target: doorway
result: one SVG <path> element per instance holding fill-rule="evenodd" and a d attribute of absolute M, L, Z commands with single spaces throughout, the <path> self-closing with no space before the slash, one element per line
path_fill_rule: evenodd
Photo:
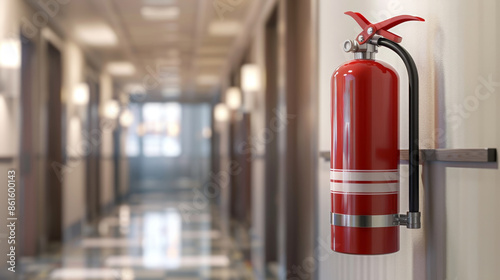
<path fill-rule="evenodd" d="M 62 232 L 63 228 L 62 219 L 62 180 L 64 178 L 55 172 L 54 165 L 63 165 L 65 161 L 63 157 L 63 147 L 66 146 L 63 138 L 64 116 L 61 97 L 62 79 L 62 59 L 61 52 L 52 43 L 47 43 L 45 75 L 48 97 L 47 108 L 47 163 L 45 199 L 46 216 L 46 223 L 45 227 L 47 240 L 49 248 L 62 243 Z"/>
<path fill-rule="evenodd" d="M 90 223 L 95 222 L 101 213 L 100 204 L 100 187 L 99 189 L 100 181 L 99 175 L 100 165 L 100 145 L 95 146 L 93 141 L 89 141 L 94 145 L 87 155 L 86 182 L 86 211 L 87 222 Z M 99 84 L 97 78 L 89 77 L 87 79 L 87 84 L 89 88 L 89 102 L 87 108 L 87 135 L 89 139 L 100 139 L 101 135 L 100 129 L 99 108 Z"/>
<path fill-rule="evenodd" d="M 24 256 L 34 256 L 37 252 L 38 225 L 37 224 L 38 217 L 37 204 L 37 175 L 35 155 L 36 144 L 35 129 L 34 125 L 37 118 L 35 116 L 35 105 L 34 100 L 36 76 L 36 46 L 34 42 L 21 35 L 21 99 L 20 97 L 21 114 L 20 159 L 20 183 L 21 189 L 22 221 L 22 233 L 21 254 Z"/>
<path fill-rule="evenodd" d="M 265 207 L 266 211 L 265 230 L 265 262 L 267 266 L 278 262 L 278 245 L 277 230 L 278 220 L 278 200 L 279 168 L 278 152 L 279 144 L 278 137 L 273 137 L 266 146 L 265 159 Z M 266 84 L 265 93 L 265 123 L 270 124 L 275 116 L 275 111 L 278 106 L 278 10 L 276 7 L 271 14 L 266 24 L 265 37 Z"/>

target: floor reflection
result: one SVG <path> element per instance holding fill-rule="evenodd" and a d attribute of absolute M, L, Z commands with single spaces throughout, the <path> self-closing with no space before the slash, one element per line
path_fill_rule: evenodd
<path fill-rule="evenodd" d="M 143 250 L 142 263 L 143 266 L 149 268 L 159 268 L 172 269 L 179 268 L 181 264 L 181 219 L 180 215 L 175 209 L 169 208 L 163 213 L 146 213 L 144 216 L 144 222 L 143 226 L 144 230 L 144 235 L 142 239 Z"/>
<path fill-rule="evenodd" d="M 214 209 L 209 208 L 203 213 L 192 213 L 189 220 L 183 219 L 181 205 L 193 201 L 189 191 L 181 191 L 176 193 L 136 195 L 130 198 L 130 202 L 117 207 L 113 213 L 104 217 L 80 239 L 64 244 L 62 251 L 57 255 L 23 260 L 23 279 L 122 279 L 126 280 L 145 279 L 248 279 L 249 269 L 241 259 L 241 253 L 237 252 L 230 239 L 224 236 L 220 220 Z"/>

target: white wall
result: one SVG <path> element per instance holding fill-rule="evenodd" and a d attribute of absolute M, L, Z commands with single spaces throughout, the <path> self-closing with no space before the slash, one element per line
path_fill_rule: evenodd
<path fill-rule="evenodd" d="M 62 98 L 66 101 L 67 125 L 67 144 L 66 149 L 68 156 L 68 160 L 64 178 L 63 189 L 63 225 L 66 228 L 74 224 L 85 220 L 86 174 L 86 155 L 85 148 L 89 143 L 82 137 L 82 133 L 85 128 L 83 122 L 86 112 L 86 107 L 75 105 L 72 98 L 74 89 L 81 83 L 85 81 L 84 72 L 85 63 L 83 54 L 77 45 L 72 42 L 66 41 L 61 47 L 63 66 L 63 77 Z"/>
<path fill-rule="evenodd" d="M 18 120 L 17 115 L 18 110 L 16 106 L 17 104 L 17 100 L 1 93 L 0 94 L 0 127 L 3 131 L 10 132 L 4 134 L 4 137 L 0 137 L 0 157 L 14 157 L 18 155 L 17 150 L 17 135 L 15 132 L 19 130 L 15 125 Z M 11 130 L 14 133 L 10 134 Z"/>
<path fill-rule="evenodd" d="M 12 68 L 0 67 L 0 74 L 0 159 L 0 174 L 6 178 L 8 170 L 16 169 L 17 203 L 20 203 L 19 172 L 19 136 L 20 132 L 19 127 L 20 119 L 19 112 L 19 82 L 20 72 L 18 67 Z M 15 0 L 4 0 L 0 2 L 0 45 L 7 41 L 18 40 L 18 24 L 20 17 L 24 14 L 28 13 L 27 8 L 21 3 Z M 0 228 L 0 251 L 2 254 L 0 257 L 0 274 L 6 272 L 7 258 L 6 253 L 9 245 L 6 241 L 9 233 L 6 226 Z M 0 220 L 6 221 L 7 217 L 7 191 L 6 184 L 2 183 L 3 187 L 0 192 Z M 20 48 L 14 48 L 5 53 L 0 53 L 0 59 L 5 59 L 5 55 L 20 55 Z M 21 234 L 19 230 L 19 223 L 18 223 L 16 239 L 21 241 Z M 21 208 L 17 205 L 16 214 L 19 216 Z"/>
<path fill-rule="evenodd" d="M 104 124 L 101 128 L 102 133 L 101 144 L 100 180 L 100 192 L 101 206 L 106 206 L 114 199 L 114 187 L 115 181 L 114 172 L 113 147 L 113 129 Z M 106 73 L 102 73 L 100 77 L 100 101 L 99 99 L 101 117 L 104 115 L 104 109 L 108 101 L 112 99 L 113 95 L 113 81 L 110 75 Z"/>
<path fill-rule="evenodd" d="M 248 46 L 249 56 L 249 63 L 257 65 L 260 71 L 261 88 L 257 91 L 249 93 L 249 97 L 251 112 L 250 128 L 252 155 L 251 194 L 252 210 L 251 247 L 251 252 L 253 275 L 253 279 L 265 279 L 268 267 L 265 261 L 265 250 L 266 246 L 276 246 L 276 244 L 266 244 L 265 232 L 266 214 L 270 210 L 265 207 L 266 184 L 265 159 L 266 147 L 270 124 L 265 123 L 266 114 L 265 79 L 266 75 L 265 46 L 266 24 L 273 8 L 275 8 L 276 1 L 267 1 L 254 2 L 252 7 L 253 15 L 251 22 L 251 26 L 248 26 L 249 33 L 245 34 Z M 227 147 L 222 142 L 220 147 Z M 244 97 L 243 103 L 247 102 Z M 224 167 L 226 162 L 222 161 Z"/>
<path fill-rule="evenodd" d="M 128 129 L 124 128 L 121 133 L 120 136 L 120 167 L 119 176 L 120 178 L 119 182 L 120 192 L 120 196 L 125 196 L 128 192 L 130 188 L 129 183 L 129 163 L 126 151 L 127 137 L 127 133 Z"/>
<path fill-rule="evenodd" d="M 12 57 L 18 57 L 14 60 L 20 60 L 21 53 L 17 22 L 22 15 L 27 12 L 24 5 L 18 5 L 14 0 L 5 0 L 0 2 L 0 45 L 1 49 L 0 56 L 0 85 L 0 128 L 2 132 L 2 137 L 0 137 L 0 157 L 18 157 L 19 129 L 16 124 L 19 122 L 19 112 L 18 108 L 20 91 L 20 85 L 19 81 L 20 75 L 20 66 L 10 66 L 4 65 L 3 61 L 12 61 Z"/>
<path fill-rule="evenodd" d="M 266 177 L 265 166 L 265 159 L 266 141 L 264 133 L 269 130 L 269 124 L 265 123 L 266 112 L 264 83 L 261 83 L 261 90 L 252 93 L 252 108 L 250 124 L 251 124 L 250 134 L 252 137 L 252 176 L 251 174 L 252 190 L 252 227 L 251 231 L 252 249 L 252 262 L 255 279 L 266 279 L 265 246 L 271 244 L 266 244 L 265 239 L 265 221 L 266 217 L 265 196 Z M 251 47 L 252 49 L 252 62 L 259 66 L 261 75 L 260 79 L 264 82 L 265 76 L 265 52 L 264 48 L 265 32 L 265 26 L 263 21 L 260 27 L 253 38 Z"/>
<path fill-rule="evenodd" d="M 390 30 L 403 37 L 402 45 L 414 56 L 420 75 L 420 135 L 422 148 L 463 148 L 500 147 L 500 125 L 497 121 L 499 101 L 495 94 L 499 92 L 499 84 L 491 83 L 488 88 L 483 81 L 490 78 L 495 82 L 500 81 L 498 46 L 500 42 L 498 18 L 499 4 L 493 0 L 465 1 L 345 1 L 320 0 L 320 62 L 319 66 L 320 102 L 320 151 L 330 151 L 330 78 L 335 68 L 353 56 L 342 51 L 341 44 L 346 39 L 352 39 L 361 31 L 355 21 L 342 13 L 350 10 L 360 12 L 374 23 L 399 14 L 417 15 L 425 18 L 426 22 L 408 22 Z M 450 167 L 445 163 L 436 163 L 426 169 L 423 178 L 428 182 L 421 186 L 424 229 L 411 231 L 401 228 L 401 251 L 392 255 L 371 257 L 351 256 L 325 252 L 325 260 L 320 262 L 320 279 L 494 279 L 500 274 L 497 253 L 500 248 L 500 220 L 487 217 L 496 211 L 495 202 L 500 195 L 499 181 L 500 171 L 490 165 L 478 166 L 484 168 L 464 168 Z M 393 65 L 401 75 L 400 131 L 400 147 L 408 147 L 407 105 L 408 99 L 406 71 L 403 64 L 395 54 L 385 49 L 380 49 L 377 58 Z M 329 244 L 329 230 L 328 215 L 330 210 L 329 181 L 329 164 L 321 160 L 319 175 L 319 238 Z M 402 178 L 401 212 L 407 208 L 406 179 Z M 426 220 L 443 221 L 443 227 L 426 228 Z M 438 251 L 444 249 L 444 254 L 441 258 Z M 403 175 L 406 166 L 401 166 Z M 443 205 L 442 209 L 434 207 Z"/>

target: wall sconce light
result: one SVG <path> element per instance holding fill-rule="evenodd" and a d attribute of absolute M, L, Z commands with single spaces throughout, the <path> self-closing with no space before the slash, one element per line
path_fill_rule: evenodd
<path fill-rule="evenodd" d="M 134 116 L 130 110 L 128 109 L 127 109 L 121 113 L 120 118 L 120 122 L 121 126 L 125 127 L 129 127 L 133 122 L 134 120 Z"/>
<path fill-rule="evenodd" d="M 251 111 L 253 106 L 253 94 L 258 91 L 259 91 L 261 87 L 260 70 L 258 66 L 254 64 L 247 64 L 242 66 L 241 71 L 241 81 L 243 93 L 243 102 L 245 111 Z"/>
<path fill-rule="evenodd" d="M 89 100 L 89 88 L 88 84 L 84 83 L 79 83 L 81 84 L 76 85 L 73 91 L 73 101 L 75 105 L 79 105 L 83 106 L 88 104 Z"/>
<path fill-rule="evenodd" d="M 227 107 L 232 110 L 236 110 L 240 108 L 242 103 L 242 95 L 241 90 L 237 87 L 232 87 L 227 89 L 225 99 Z"/>
<path fill-rule="evenodd" d="M 120 107 L 118 101 L 114 100 L 109 100 L 106 104 L 104 110 L 104 116 L 109 119 L 116 119 L 118 116 L 120 112 Z"/>
<path fill-rule="evenodd" d="M 260 71 L 258 65 L 252 64 L 246 64 L 242 66 L 241 71 L 242 90 L 245 92 L 252 92 L 260 90 L 261 86 Z"/>
<path fill-rule="evenodd" d="M 222 103 L 218 103 L 214 108 L 214 119 L 218 122 L 224 122 L 228 121 L 229 117 L 229 111 L 226 105 Z"/>
<path fill-rule="evenodd" d="M 13 39 L 8 39 L 0 42 L 0 67 L 4 68 L 15 69 L 20 68 L 21 64 L 21 44 L 19 40 Z"/>

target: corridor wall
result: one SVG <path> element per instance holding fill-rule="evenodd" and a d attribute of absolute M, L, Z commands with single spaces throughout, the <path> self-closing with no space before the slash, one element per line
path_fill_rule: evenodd
<path fill-rule="evenodd" d="M 9 169 L 16 169 L 18 177 L 18 194 L 16 202 L 19 206 L 17 214 L 21 225 L 18 229 L 18 237 L 22 244 L 17 254 L 34 256 L 47 250 L 46 227 L 48 216 L 45 211 L 46 207 L 44 199 L 47 195 L 46 180 L 47 173 L 50 167 L 47 161 L 47 146 L 51 136 L 47 133 L 48 99 L 46 75 L 47 71 L 46 48 L 50 42 L 62 55 L 62 84 L 61 97 L 63 116 L 60 121 L 64 133 L 63 138 L 67 145 L 60 147 L 66 160 L 59 162 L 64 168 L 64 176 L 59 177 L 62 182 L 62 239 L 71 239 L 80 234 L 84 229 L 86 210 L 85 200 L 86 176 L 86 147 L 88 139 L 85 133 L 86 106 L 75 104 L 73 98 L 74 89 L 85 80 L 89 63 L 89 53 L 65 34 L 57 31 L 57 13 L 47 16 L 45 11 L 38 11 L 24 1 L 14 0 L 2 0 L 0 4 L 0 44 L 12 41 L 17 43 L 6 50 L 2 47 L 1 57 L 0 102 L 0 130 L 2 134 L 0 141 L 0 171 L 5 175 Z M 32 80 L 20 80 L 22 61 L 18 61 L 18 65 L 4 67 L 4 59 L 21 56 L 20 32 L 33 44 L 36 52 Z M 25 201 L 25 196 L 22 177 L 29 173 L 19 164 L 29 160 L 20 158 L 22 139 L 29 139 L 32 150 L 29 150 L 30 183 L 35 187 L 30 190 L 36 201 Z M 104 182 L 101 188 L 103 205 L 109 205 L 114 200 L 113 183 Z M 33 83 L 32 90 L 28 100 L 21 100 L 20 92 L 22 83 Z M 6 228 L 1 228 L 0 233 L 0 251 L 6 252 L 7 243 L 3 241 L 7 234 Z M 22 120 L 31 122 L 29 135 L 21 138 L 23 131 Z M 7 201 L 7 192 L 0 192 L 0 201 Z M 0 209 L 0 218 L 6 220 L 6 209 Z M 22 105 L 20 101 L 31 104 L 29 112 Z M 33 230 L 26 231 L 23 224 L 29 222 Z M 5 254 L 1 258 L 0 269 L 5 266 Z M 104 143 L 99 141 L 94 148 L 100 148 Z M 111 80 L 108 92 L 114 90 Z M 45 19 L 42 15 L 46 15 L 46 20 L 37 22 L 36 20 Z M 57 1 L 64 6 L 68 2 Z M 94 65 L 98 72 L 99 65 Z"/>
<path fill-rule="evenodd" d="M 114 174 L 115 170 L 114 161 L 113 136 L 113 126 L 102 125 L 101 130 L 101 135 L 100 153 L 101 157 L 100 162 L 100 205 L 102 209 L 110 206 L 114 198 L 114 189 L 115 179 Z M 103 72 L 100 76 L 100 98 L 99 102 L 100 106 L 100 115 L 104 116 L 105 105 L 113 98 L 113 81 L 111 76 L 107 73 Z"/>
<path fill-rule="evenodd" d="M 492 0 L 468 1 L 424 1 L 412 2 L 395 0 L 389 1 L 340 1 L 320 0 L 319 15 L 319 49 L 320 121 L 319 150 L 330 151 L 330 78 L 336 67 L 353 57 L 342 51 L 343 40 L 352 39 L 361 31 L 356 23 L 343 12 L 348 11 L 362 12 L 373 23 L 401 14 L 419 15 L 427 21 L 422 23 L 407 23 L 390 30 L 403 37 L 402 45 L 413 55 L 420 74 L 420 143 L 422 148 L 500 148 L 500 125 L 498 113 L 500 102 L 498 98 L 500 74 L 499 69 L 500 57 L 496 49 L 500 42 L 500 29 L 497 16 L 500 11 L 499 2 Z M 401 251 L 395 254 L 380 256 L 366 256 L 344 255 L 330 252 L 326 247 L 330 242 L 329 214 L 330 210 L 329 181 L 329 162 L 319 159 L 318 215 L 319 219 L 317 241 L 321 248 L 317 256 L 320 279 L 495 279 L 500 272 L 497 254 L 500 244 L 500 220 L 488 218 L 488 213 L 495 213 L 496 199 L 500 194 L 499 184 L 500 172 L 495 164 L 474 165 L 454 164 L 439 162 L 428 164 L 423 168 L 422 183 L 420 187 L 423 221 L 423 228 L 418 230 L 401 229 Z M 380 48 L 376 58 L 392 64 L 400 75 L 400 148 L 408 148 L 408 98 L 406 70 L 399 58 L 389 51 Z M 407 166 L 401 164 L 401 191 L 400 212 L 407 210 Z"/>
<path fill-rule="evenodd" d="M 7 171 L 12 169 L 19 170 L 19 154 L 18 150 L 19 146 L 19 131 L 15 124 L 19 122 L 19 97 L 20 93 L 19 88 L 15 86 L 16 82 L 19 78 L 20 72 L 20 67 L 4 67 L 2 61 L 0 81 L 0 129 L 1 133 L 0 142 L 0 174 L 4 174 L 5 181 L 7 178 Z M 0 43 L 2 44 L 8 41 L 14 41 L 19 38 L 13 36 L 16 29 L 15 21 L 25 12 L 25 8 L 16 4 L 15 1 L 0 1 Z M 4 225 L 0 230 L 0 252 L 7 252 L 9 245 L 6 241 L 9 233 L 8 228 Z M 2 207 L 6 206 L 8 195 L 6 185 L 0 193 L 0 199 Z M 7 257 L 4 253 L 0 258 L 0 269 L 6 271 L 7 262 Z M 14 46 L 14 48 L 9 49 L 9 53 L 20 56 L 20 46 Z M 0 219 L 5 222 L 8 216 L 7 209 L 0 210 Z M 8 72 L 18 78 L 9 81 L 3 74 Z M 2 49 L 1 60 L 6 53 Z"/>
<path fill-rule="evenodd" d="M 65 239 L 70 239 L 76 236 L 81 232 L 85 218 L 86 209 L 85 200 L 86 175 L 85 152 L 88 144 L 82 133 L 85 129 L 85 126 L 81 110 L 78 105 L 74 103 L 72 98 L 74 89 L 81 83 L 85 81 L 84 72 L 85 63 L 83 54 L 79 47 L 74 43 L 70 41 L 61 42 L 60 46 L 63 56 L 63 90 L 62 97 L 66 104 L 67 128 L 67 146 L 65 147 L 67 156 L 66 166 L 63 172 L 63 215 L 65 234 Z"/>

